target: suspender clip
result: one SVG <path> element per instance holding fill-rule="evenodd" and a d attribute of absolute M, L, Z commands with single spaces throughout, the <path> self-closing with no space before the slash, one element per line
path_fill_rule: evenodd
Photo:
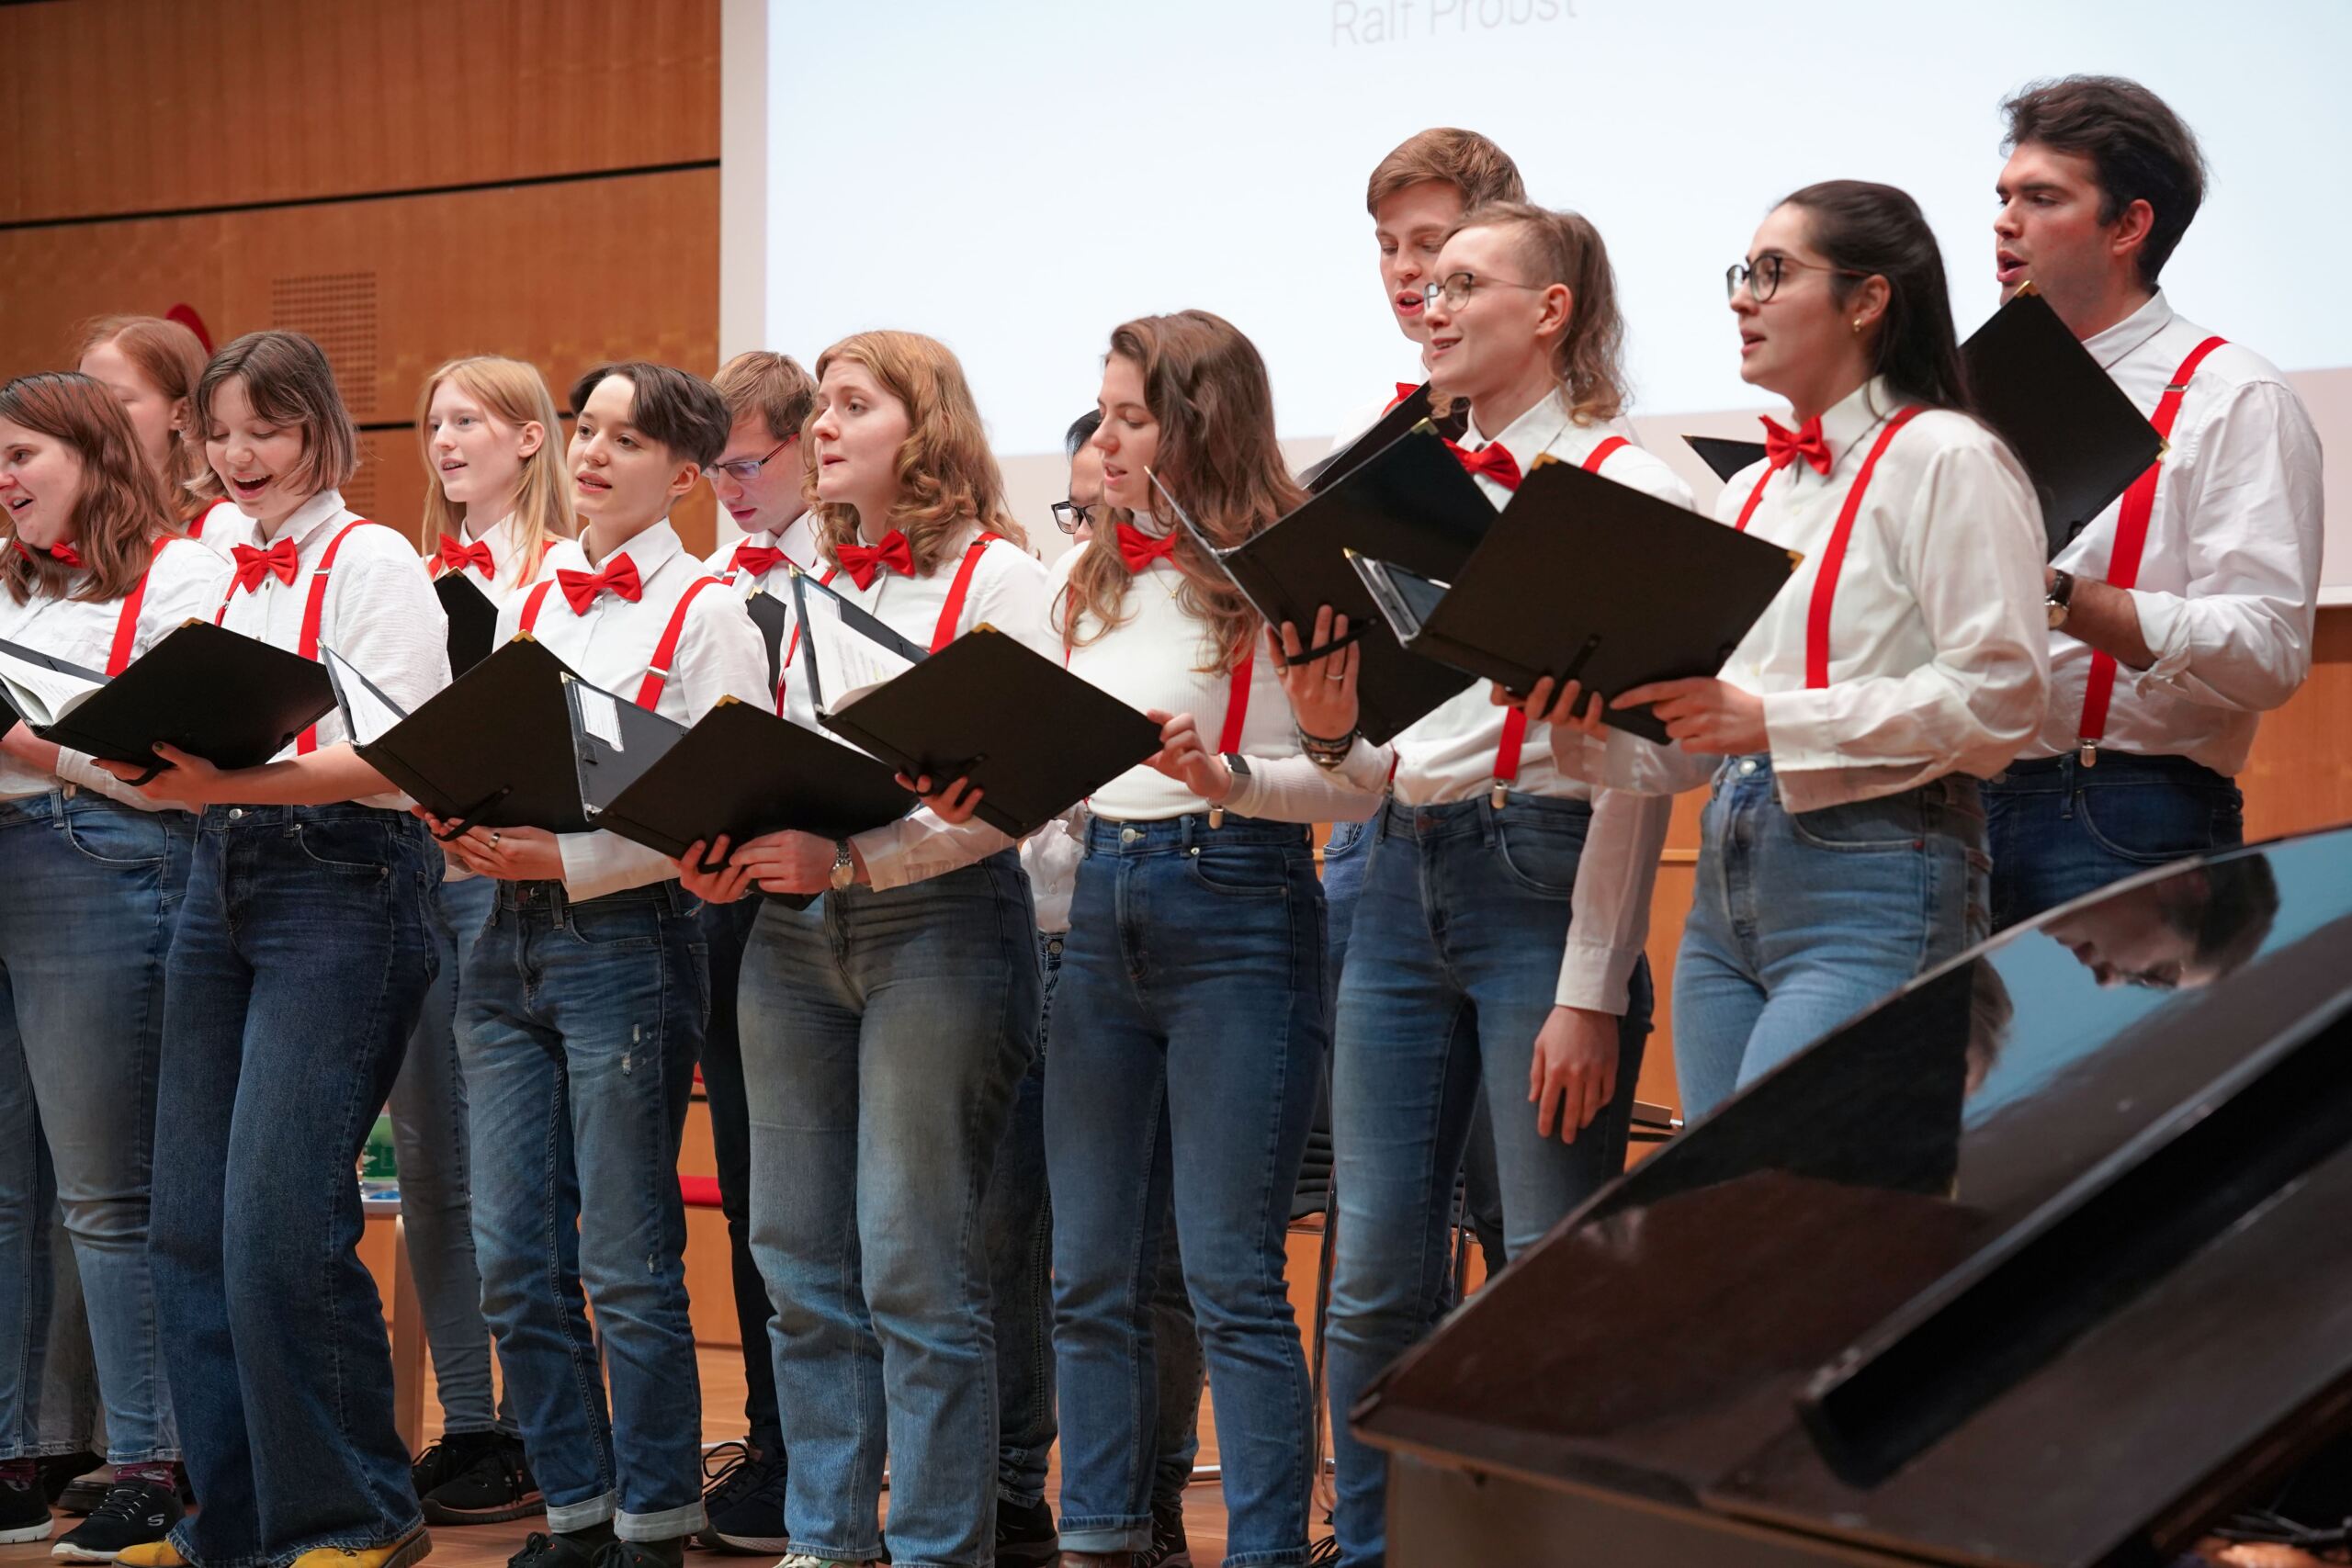
<path fill-rule="evenodd" d="M 2096 741 L 2085 738 L 2079 744 L 2078 761 L 2080 766 L 2086 769 L 2095 767 L 2098 760 L 2098 746 Z"/>
<path fill-rule="evenodd" d="M 1223 826 L 1225 818 L 1225 807 L 1220 804 L 1211 804 L 1207 814 L 1208 826 L 1212 830 L 1219 829 Z"/>
<path fill-rule="evenodd" d="M 1509 785 L 1508 782 L 1498 777 L 1493 782 L 1490 793 L 1490 801 L 1493 810 L 1501 811 L 1506 807 Z"/>

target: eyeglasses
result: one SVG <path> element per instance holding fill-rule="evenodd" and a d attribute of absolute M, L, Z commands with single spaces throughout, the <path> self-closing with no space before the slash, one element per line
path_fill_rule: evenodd
<path fill-rule="evenodd" d="M 1442 299 L 1448 310 L 1459 310 L 1464 306 L 1477 288 L 1488 287 L 1506 287 L 1539 292 L 1551 286 L 1528 284 L 1480 276 L 1464 269 L 1425 284 L 1422 290 L 1426 305 L 1436 306 Z"/>
<path fill-rule="evenodd" d="M 715 480 L 722 472 L 740 484 L 750 484 L 755 480 L 766 464 L 799 438 L 797 433 L 779 443 L 762 457 L 739 459 L 713 464 L 703 470 L 706 477 Z"/>
<path fill-rule="evenodd" d="M 1064 534 L 1074 535 L 1080 526 L 1091 526 L 1097 508 L 1096 504 L 1083 504 L 1065 500 L 1051 503 L 1051 510 L 1057 526 Z"/>
<path fill-rule="evenodd" d="M 1822 271 L 1847 277 L 1867 277 L 1870 274 L 1798 260 L 1777 252 L 1771 252 L 1759 256 L 1754 264 L 1736 263 L 1726 268 L 1724 277 L 1727 299 L 1735 299 L 1744 285 L 1755 301 L 1759 304 L 1770 300 L 1782 280 L 1784 273 L 1789 268 Z"/>

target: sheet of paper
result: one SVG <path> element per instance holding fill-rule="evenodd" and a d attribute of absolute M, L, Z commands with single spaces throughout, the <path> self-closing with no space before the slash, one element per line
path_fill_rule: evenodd
<path fill-rule="evenodd" d="M 589 735 L 617 751 L 625 750 L 616 698 L 602 690 L 582 684 L 574 686 L 583 727 Z"/>
<path fill-rule="evenodd" d="M 821 594 L 809 597 L 807 630 L 826 711 L 837 714 L 860 695 L 910 670 L 913 662 L 842 625 L 836 602 Z"/>
<path fill-rule="evenodd" d="M 0 684 L 6 687 L 9 703 L 29 725 L 42 728 L 57 723 L 103 685 L 105 682 L 89 680 L 0 649 Z"/>
<path fill-rule="evenodd" d="M 372 744 L 398 725 L 406 716 L 334 649 L 322 647 L 322 653 L 333 677 L 335 694 L 356 743 Z"/>

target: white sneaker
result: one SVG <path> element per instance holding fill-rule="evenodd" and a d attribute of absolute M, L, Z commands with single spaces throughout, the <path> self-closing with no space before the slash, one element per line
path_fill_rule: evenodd
<path fill-rule="evenodd" d="M 808 1553 L 792 1552 L 784 1556 L 775 1568 L 878 1568 L 872 1561 L 855 1562 L 826 1558 Z"/>

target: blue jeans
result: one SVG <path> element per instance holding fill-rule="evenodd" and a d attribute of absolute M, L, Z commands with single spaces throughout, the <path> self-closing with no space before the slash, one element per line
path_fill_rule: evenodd
<path fill-rule="evenodd" d="M 1306 1561 L 1312 1393 L 1284 1280 L 1286 1227 L 1326 1051 L 1324 906 L 1305 828 L 1232 818 L 1215 829 L 1196 816 L 1146 822 L 1093 821 L 1078 874 L 1046 1091 L 1046 1147 L 1056 1209 L 1056 1341 L 1062 1394 L 1062 1541 L 1066 1551 L 1113 1552 L 1148 1545 L 1157 1392 L 1151 1310 L 1162 1214 L 1172 1190 L 1184 1271 L 1215 1399 L 1228 1524 L 1228 1564 L 1297 1563 Z"/>
<path fill-rule="evenodd" d="M 751 1136 L 739 1021 L 739 990 L 743 954 L 763 900 L 756 891 L 730 904 L 704 904 L 699 916 L 709 954 L 711 1006 L 700 1059 L 722 1213 L 729 1235 L 731 1290 L 745 1380 L 745 1412 L 749 1444 L 766 1458 L 784 1452 L 770 1339 L 774 1309 L 752 1252 L 751 1224 Z"/>
<path fill-rule="evenodd" d="M 1046 1055 L 1039 1049 L 1017 1085 L 984 1205 L 982 1221 L 989 1260 L 1000 1408 L 998 1493 L 1001 1500 L 1030 1507 L 1043 1499 L 1051 1449 L 1057 1438 L 1051 1258 L 1053 1221 L 1046 1178 L 1043 1120 Z M 1056 931 L 1037 933 L 1041 1004 L 1036 1037 L 1042 1042 L 1048 1032 L 1067 933 Z"/>
<path fill-rule="evenodd" d="M 1702 818 L 1702 849 L 1675 979 L 1675 1048 L 1684 1115 L 1693 1122 L 1847 1020 L 1987 935 L 1985 827 L 1977 780 L 1952 774 L 1897 795 L 1792 814 L 1780 803 L 1769 756 L 1725 759 Z"/>
<path fill-rule="evenodd" d="M 2083 769 L 2075 753 L 2016 762 L 1984 786 L 1990 859 L 1992 930 L 2000 931 L 2128 876 L 2188 856 L 2237 846 L 2244 841 L 2243 797 L 2232 781 L 2185 758 L 2100 751 L 2095 767 Z"/>
<path fill-rule="evenodd" d="M 168 964 L 154 1158 L 151 1253 L 177 1426 L 192 1438 L 185 1461 L 200 1509 L 174 1530 L 175 1549 L 205 1568 L 282 1565 L 313 1547 L 371 1549 L 397 1539 L 420 1522 L 405 1449 L 394 1427 L 392 1363 L 379 1294 L 356 1251 L 364 1223 L 355 1167 L 419 1018 L 433 966 L 425 914 L 442 863 L 423 824 L 405 814 L 345 804 L 312 807 L 208 807 Z"/>
<path fill-rule="evenodd" d="M 437 967 L 416 1031 L 389 1100 L 407 1255 L 417 1292 L 446 1432 L 452 1435 L 498 1429 L 514 1435 L 511 1388 L 494 1409 L 490 1332 L 483 1316 L 471 1222 L 467 1094 L 458 1032 L 459 976 L 464 959 L 492 911 L 495 886 L 488 878 L 443 879 L 428 907 L 428 931 Z"/>
<path fill-rule="evenodd" d="M 57 1274 L 78 1274 L 115 1463 L 177 1459 L 180 1450 L 166 1395 L 148 1246 L 152 1155 L 168 947 L 185 893 L 195 838 L 194 819 L 183 811 L 144 812 L 94 795 L 63 790 L 1 804 L 0 808 L 0 1460 L 74 1449 L 57 1434 L 80 1425 L 83 1414 L 70 1386 L 51 1378 L 46 1337 L 57 1314 Z M 49 1229 L 53 1202 L 61 1207 L 70 1261 Z"/>
<path fill-rule="evenodd" d="M 1450 1229 L 1455 1180 L 1480 1100 L 1490 1100 L 1508 1248 L 1521 1252 L 1621 1170 L 1652 1008 L 1646 964 L 1636 965 L 1622 1025 L 1615 1100 L 1573 1144 L 1537 1136 L 1535 1111 L 1524 1100 L 1536 1038 L 1552 1011 L 1569 928 L 1571 897 L 1591 814 L 1587 802 L 1513 793 L 1499 811 L 1485 796 L 1422 808 L 1389 803 L 1379 818 L 1340 996 L 1333 1080 L 1339 1211 L 1328 1340 L 1338 1493 L 1335 1524 L 1345 1562 L 1376 1563 L 1385 1558 L 1385 1459 L 1350 1430 L 1347 1414 L 1375 1376 L 1433 1327 L 1452 1299 Z"/>
<path fill-rule="evenodd" d="M 684 1213 L 675 1168 L 708 1003 L 707 957 L 695 898 L 667 881 L 573 904 L 556 882 L 506 883 L 468 959 L 459 994 L 475 1172 L 473 1225 L 486 1314 L 495 1336 L 533 1473 L 547 1497 L 549 1529 L 571 1532 L 610 1520 L 621 1540 L 666 1541 L 704 1528 L 698 1377 L 684 1273 Z M 594 1337 L 582 1312 L 582 1290 L 594 1307 Z"/>
<path fill-rule="evenodd" d="M 1016 855 L 1009 850 L 928 880 L 894 889 L 830 892 L 802 910 L 767 900 L 744 958 L 741 1007 L 752 1136 L 753 1247 L 775 1299 L 776 1376 L 790 1468 L 786 1506 L 793 1551 L 854 1562 L 879 1556 L 876 1521 L 885 1451 L 893 1466 L 888 1548 L 901 1568 L 967 1568 L 992 1554 L 999 1455 L 998 1398 L 983 1205 L 1016 1085 L 1034 1055 L 1040 1000 L 1033 908 Z"/>

